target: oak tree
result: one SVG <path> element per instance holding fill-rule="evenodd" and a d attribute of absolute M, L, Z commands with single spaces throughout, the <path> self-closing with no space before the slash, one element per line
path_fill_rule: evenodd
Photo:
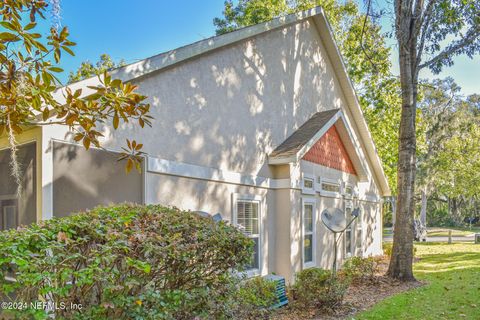
<path fill-rule="evenodd" d="M 472 0 L 395 0 L 393 5 L 395 14 L 394 32 L 398 45 L 398 52 L 400 71 L 401 95 L 402 100 L 398 151 L 399 155 L 398 168 L 396 223 L 394 233 L 393 250 L 388 272 L 390 276 L 403 280 L 415 280 L 412 269 L 413 257 L 413 222 L 415 206 L 416 145 L 416 118 L 419 87 L 419 71 L 426 68 L 437 74 L 445 67 L 453 65 L 455 56 L 464 54 L 470 57 L 480 52 L 480 2 Z"/>

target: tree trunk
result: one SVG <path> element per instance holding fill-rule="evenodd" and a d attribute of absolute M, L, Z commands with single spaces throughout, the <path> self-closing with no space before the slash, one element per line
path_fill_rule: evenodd
<path fill-rule="evenodd" d="M 413 236 L 414 198 L 414 188 L 416 164 L 416 137 L 415 133 L 417 84 L 418 75 L 416 71 L 416 49 L 414 45 L 416 41 L 407 35 L 410 33 L 410 22 L 405 23 L 405 21 L 397 20 L 398 25 L 397 36 L 399 47 L 400 76 L 402 95 L 402 105 L 399 138 L 399 149 L 397 195 L 397 202 L 396 219 L 393 243 L 392 255 L 387 275 L 405 281 L 411 281 L 415 280 L 412 267 L 413 261 Z"/>
<path fill-rule="evenodd" d="M 395 197 L 391 197 L 392 199 L 391 198 L 392 212 L 392 230 L 394 229 L 396 218 L 396 199 Z"/>
<path fill-rule="evenodd" d="M 420 220 L 422 224 L 422 225 L 426 227 L 426 220 L 427 202 L 427 197 L 425 189 L 424 188 L 421 192 L 421 203 Z"/>

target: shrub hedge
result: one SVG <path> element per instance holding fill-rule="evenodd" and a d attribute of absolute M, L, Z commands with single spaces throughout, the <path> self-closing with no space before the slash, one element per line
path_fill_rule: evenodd
<path fill-rule="evenodd" d="M 360 282 L 369 281 L 373 280 L 378 269 L 378 260 L 373 257 L 361 257 L 355 256 L 346 260 L 342 267 L 341 271 L 342 275 L 348 277 L 351 281 L 356 282 Z"/>
<path fill-rule="evenodd" d="M 291 289 L 294 305 L 299 308 L 308 308 L 331 309 L 341 304 L 348 288 L 350 283 L 348 277 L 334 276 L 331 270 L 327 270 L 319 268 L 309 268 L 301 271 L 296 274 L 296 280 Z"/>
<path fill-rule="evenodd" d="M 240 293 L 248 297 L 248 286 L 239 284 L 235 271 L 240 271 L 250 261 L 253 243 L 234 227 L 222 222 L 216 223 L 211 219 L 201 217 L 194 213 L 160 206 L 144 206 L 123 205 L 114 207 L 102 207 L 66 218 L 49 220 L 20 229 L 0 232 L 0 288 L 2 295 L 10 297 L 11 301 L 26 302 L 47 301 L 66 306 L 55 311 L 56 319 L 159 319 L 230 318 L 232 310 L 244 309 L 235 298 Z M 23 310 L 9 310 L 18 318 L 47 318 L 48 310 L 36 310 L 29 307 Z M 268 304 L 270 297 L 268 292 L 258 298 L 257 305 Z M 14 276 L 17 282 L 10 282 L 8 276 Z M 81 311 L 69 307 L 82 305 Z M 251 290 L 257 290 L 261 283 Z"/>

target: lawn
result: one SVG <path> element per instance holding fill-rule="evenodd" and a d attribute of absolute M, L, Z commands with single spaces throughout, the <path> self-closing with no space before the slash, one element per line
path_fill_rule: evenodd
<path fill-rule="evenodd" d="M 437 236 L 448 236 L 449 230 L 453 231 L 452 232 L 452 236 L 465 236 L 480 232 L 480 229 L 476 227 L 472 227 L 472 229 L 466 228 L 449 228 L 431 227 L 433 228 L 428 228 L 428 236 L 432 237 Z"/>
<path fill-rule="evenodd" d="M 424 286 L 386 299 L 376 305 L 372 309 L 357 315 L 352 319 L 459 319 L 480 319 L 480 246 L 472 243 L 457 243 L 453 244 L 437 243 L 420 243 L 415 245 L 417 249 L 416 256 L 421 259 L 414 265 L 415 274 L 418 280 L 427 282 Z"/>

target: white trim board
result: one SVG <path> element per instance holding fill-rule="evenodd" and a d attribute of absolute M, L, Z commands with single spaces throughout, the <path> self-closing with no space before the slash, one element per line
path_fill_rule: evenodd
<path fill-rule="evenodd" d="M 251 186 L 268 189 L 286 189 L 297 188 L 292 184 L 290 179 L 275 179 L 252 175 L 245 175 L 240 173 L 190 164 L 178 162 L 152 157 L 147 157 L 147 172 L 158 174 L 162 174 L 189 178 L 226 183 L 241 185 Z"/>

